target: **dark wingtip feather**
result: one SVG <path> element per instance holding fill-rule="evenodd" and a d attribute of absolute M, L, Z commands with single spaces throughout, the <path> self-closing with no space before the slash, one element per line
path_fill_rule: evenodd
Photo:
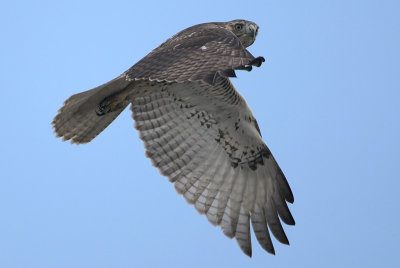
<path fill-rule="evenodd" d="M 262 247 L 265 250 L 269 253 L 275 255 L 275 250 L 269 234 L 269 230 L 268 229 L 265 215 L 258 205 L 255 205 L 254 211 L 252 213 L 251 217 L 251 221 L 253 228 L 254 232 L 259 243 Z"/>
<path fill-rule="evenodd" d="M 276 178 L 279 186 L 279 190 L 287 202 L 292 203 L 294 202 L 294 197 L 292 191 L 286 178 L 279 166 L 278 165 L 279 170 Z"/>
<path fill-rule="evenodd" d="M 285 244 L 289 245 L 289 242 L 287 237 L 280 222 L 277 212 L 277 210 L 272 199 L 268 199 L 266 206 L 266 209 L 264 209 L 265 217 L 266 215 L 266 220 L 271 231 L 277 240 L 282 243 Z"/>
<path fill-rule="evenodd" d="M 241 247 L 242 252 L 250 258 L 252 257 L 252 251 L 251 247 L 247 249 L 246 250 Z"/>
<path fill-rule="evenodd" d="M 275 207 L 277 210 L 279 216 L 282 220 L 285 223 L 289 225 L 295 225 L 295 221 L 288 207 L 284 198 L 279 191 L 272 195 Z"/>

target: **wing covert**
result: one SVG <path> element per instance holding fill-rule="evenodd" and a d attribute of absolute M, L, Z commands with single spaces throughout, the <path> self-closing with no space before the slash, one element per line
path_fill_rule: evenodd
<path fill-rule="evenodd" d="M 180 82 L 191 81 L 201 81 L 214 85 L 217 75 L 228 77 L 236 77 L 235 70 L 240 69 L 251 70 L 251 66 L 260 66 L 264 59 L 261 57 L 256 58 L 243 46 L 238 38 L 231 32 L 217 25 L 211 24 L 206 24 L 202 25 L 197 25 L 184 30 L 170 38 L 129 69 L 125 74 L 131 79 L 137 80 L 148 79 L 152 81 Z"/>

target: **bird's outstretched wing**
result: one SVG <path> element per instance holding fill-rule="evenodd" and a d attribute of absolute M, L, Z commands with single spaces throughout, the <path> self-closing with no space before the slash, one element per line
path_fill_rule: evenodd
<path fill-rule="evenodd" d="M 126 72 L 128 78 L 137 80 L 146 79 L 158 81 L 178 82 L 193 81 L 202 81 L 213 85 L 218 74 L 224 77 L 236 77 L 235 70 L 239 69 L 251 70 L 252 66 L 260 66 L 265 59 L 261 57 L 255 58 L 242 44 L 236 35 L 226 29 L 213 24 L 201 24 L 189 28 L 175 35 L 155 49 Z"/>
<path fill-rule="evenodd" d="M 209 221 L 215 225 L 220 225 L 225 235 L 231 238 L 235 237 L 240 247 L 247 255 L 251 256 L 250 225 L 251 221 L 255 234 L 262 247 L 270 253 L 275 253 L 269 233 L 268 227 L 277 239 L 284 244 L 289 243 L 281 225 L 279 217 L 287 224 L 294 225 L 294 220 L 285 202 L 293 202 L 293 195 L 284 175 L 267 147 L 262 140 L 257 123 L 246 103 L 227 78 L 217 77 L 214 86 L 199 82 L 171 83 L 154 83 L 151 93 L 133 99 L 131 108 L 136 128 L 140 133 L 140 137 L 144 142 L 147 156 L 151 159 L 154 166 L 174 184 L 177 191 L 202 214 L 206 215 Z"/>

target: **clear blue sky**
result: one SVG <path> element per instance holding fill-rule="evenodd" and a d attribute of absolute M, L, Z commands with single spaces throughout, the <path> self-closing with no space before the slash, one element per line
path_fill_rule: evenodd
<path fill-rule="evenodd" d="M 0 3 L 0 66 L 2 129 L 0 133 L 1 144 L 0 213 L 0 267 L 215 267 L 399 267 L 400 219 L 400 178 L 399 174 L 400 140 L 400 42 L 399 1 L 131 1 L 71 1 L 9 1 Z M 277 256 L 270 255 L 260 248 L 253 235 L 253 259 L 242 254 L 235 241 L 226 237 L 175 193 L 174 187 L 151 166 L 127 109 L 107 130 L 88 145 L 75 146 L 55 138 L 50 123 L 64 100 L 73 94 L 104 83 L 120 74 L 173 34 L 189 26 L 203 22 L 232 20 L 238 18 L 255 21 L 260 27 L 258 38 L 250 50 L 255 56 L 262 55 L 267 60 L 263 66 L 248 73 L 241 71 L 233 82 L 249 103 L 259 123 L 263 136 L 288 178 L 295 196 L 295 203 L 290 207 L 298 225 L 285 228 L 291 243 L 289 247 L 275 242 Z"/>

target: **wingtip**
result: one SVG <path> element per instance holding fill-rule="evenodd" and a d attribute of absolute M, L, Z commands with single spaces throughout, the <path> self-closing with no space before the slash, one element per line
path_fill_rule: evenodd
<path fill-rule="evenodd" d="M 279 240 L 282 244 L 284 244 L 290 246 L 290 243 L 287 237 L 285 236 L 286 237 L 281 240 L 283 241 Z"/>
<path fill-rule="evenodd" d="M 247 251 L 242 250 L 246 256 L 249 256 L 247 257 L 252 258 L 252 250 L 250 249 L 251 250 Z"/>
<path fill-rule="evenodd" d="M 260 242 L 261 247 L 270 254 L 275 256 L 276 255 L 274 247 L 272 243 L 272 242 L 270 243 L 265 243 L 261 244 Z"/>

